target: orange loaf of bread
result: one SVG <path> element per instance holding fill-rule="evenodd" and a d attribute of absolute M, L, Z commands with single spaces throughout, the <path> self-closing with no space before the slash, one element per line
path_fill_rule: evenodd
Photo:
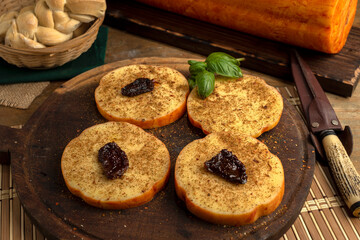
<path fill-rule="evenodd" d="M 200 218 L 213 223 L 239 226 L 255 222 L 259 217 L 270 214 L 278 207 L 282 200 L 284 193 L 284 186 L 285 182 L 283 166 L 279 158 L 269 151 L 266 145 L 256 139 L 246 135 L 226 132 L 208 134 L 205 138 L 193 141 L 186 146 L 180 153 L 176 161 L 175 170 L 175 190 L 180 199 L 184 201 L 189 211 Z M 222 149 L 226 149 L 236 156 L 245 165 L 247 177 L 247 182 L 243 184 L 235 184 L 205 169 L 204 162 L 209 160 L 218 154 Z"/>
<path fill-rule="evenodd" d="M 353 0 L 316 0 L 312 1 L 302 0 L 254 0 L 250 1 L 246 0 L 180 0 L 176 1 L 168 0 L 137 0 L 144 3 L 187 16 L 244 32 L 254 35 L 286 43 L 328 53 L 336 53 L 340 51 L 344 45 L 354 20 L 356 9 L 357 1 Z"/>
<path fill-rule="evenodd" d="M 93 206 L 106 209 L 124 209 L 138 206 L 149 202 L 165 185 L 168 179 L 170 172 L 170 155 L 165 145 L 158 139 L 135 125 L 123 122 L 108 122 L 101 124 L 95 125 L 86 129 L 77 137 L 70 141 L 64 150 L 61 160 L 61 168 L 64 180 L 71 193 L 81 198 L 87 203 Z M 106 143 L 115 142 L 126 155 L 128 160 L 128 168 L 120 178 L 110 179 L 104 174 L 103 168 L 98 158 L 99 151 Z"/>

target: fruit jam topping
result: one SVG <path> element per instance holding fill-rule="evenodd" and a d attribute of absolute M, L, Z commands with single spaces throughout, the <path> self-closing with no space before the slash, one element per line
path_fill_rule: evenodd
<path fill-rule="evenodd" d="M 226 149 L 222 149 L 220 153 L 204 163 L 205 168 L 209 171 L 215 174 L 220 176 L 230 182 L 238 184 L 243 184 L 247 182 L 246 168 L 242 162 L 238 160 L 238 158 Z"/>
<path fill-rule="evenodd" d="M 138 79 L 122 88 L 121 91 L 122 95 L 130 97 L 136 96 L 144 93 L 152 91 L 154 88 L 154 81 L 147 78 L 138 78 Z"/>
<path fill-rule="evenodd" d="M 128 168 L 129 166 L 129 162 L 127 156 L 115 142 L 111 142 L 106 144 L 101 148 L 100 149 L 98 153 L 98 159 L 101 164 L 102 164 L 104 174 L 106 175 L 108 179 L 112 179 L 119 178 L 123 175 Z"/>

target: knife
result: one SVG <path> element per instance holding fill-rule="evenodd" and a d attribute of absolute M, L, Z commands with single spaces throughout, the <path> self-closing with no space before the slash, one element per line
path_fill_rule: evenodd
<path fill-rule="evenodd" d="M 319 155 L 328 161 L 333 177 L 342 196 L 351 213 L 356 217 L 360 217 L 360 176 L 353 164 L 349 156 L 352 150 L 352 137 L 350 128 L 347 126 L 343 129 L 325 93 L 310 68 L 306 63 L 294 49 L 291 53 L 291 67 L 292 73 L 308 128 L 310 133 L 310 137 Z"/>

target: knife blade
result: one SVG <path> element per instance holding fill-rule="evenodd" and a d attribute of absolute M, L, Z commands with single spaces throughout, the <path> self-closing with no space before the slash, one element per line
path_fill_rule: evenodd
<path fill-rule="evenodd" d="M 350 128 L 346 126 L 344 131 L 339 120 L 326 95 L 310 68 L 295 49 L 291 54 L 291 67 L 292 73 L 308 128 L 310 132 L 310 136 L 316 148 L 321 155 L 325 156 L 329 164 L 333 177 L 340 192 L 346 204 L 349 208 L 354 217 L 360 217 L 360 176 L 353 164 L 342 142 L 337 135 L 350 132 Z M 350 141 L 352 144 L 352 137 Z"/>

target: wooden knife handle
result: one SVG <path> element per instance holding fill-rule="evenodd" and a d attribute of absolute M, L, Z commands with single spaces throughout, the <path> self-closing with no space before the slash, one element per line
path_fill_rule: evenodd
<path fill-rule="evenodd" d="M 323 137 L 322 141 L 330 167 L 337 185 L 342 195 L 345 202 L 354 216 L 359 218 L 360 214 L 360 176 L 357 171 L 349 157 L 344 147 L 334 131 L 327 131 L 327 134 Z"/>

